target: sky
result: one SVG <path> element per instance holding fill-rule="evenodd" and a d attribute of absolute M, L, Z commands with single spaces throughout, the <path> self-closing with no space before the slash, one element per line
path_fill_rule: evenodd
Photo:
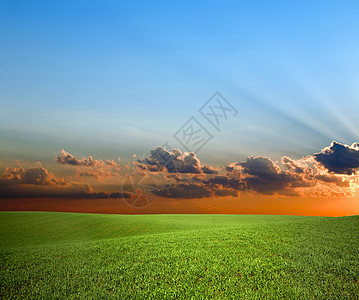
<path fill-rule="evenodd" d="M 128 178 L 128 170 L 139 172 L 149 177 L 156 175 L 162 187 L 152 194 L 164 199 L 139 212 L 225 212 L 229 213 L 348 214 L 358 213 L 357 176 L 359 129 L 359 38 L 359 1 L 56 1 L 18 1 L 0 0 L 0 172 L 0 185 L 5 186 L 0 208 L 13 210 L 25 198 L 38 199 L 26 203 L 30 208 L 64 210 L 65 208 L 87 210 L 89 193 L 99 208 L 107 200 L 122 206 L 100 210 L 106 212 L 139 213 L 112 195 Z M 184 127 L 191 118 L 211 138 L 201 147 L 185 145 L 179 141 Z M 241 181 L 242 186 L 223 200 L 213 200 L 217 190 L 225 187 L 208 181 L 217 176 L 229 176 Z M 254 174 L 248 165 L 250 156 L 271 159 L 254 161 L 275 174 L 275 179 L 263 179 L 263 174 Z M 182 184 L 194 196 L 201 188 L 204 193 L 199 200 L 176 201 L 175 193 Z M 169 169 L 156 158 L 155 148 L 166 143 L 173 167 Z M 227 114 L 210 120 L 207 108 L 218 109 L 218 104 L 225 104 Z M 263 186 L 277 184 L 280 176 L 281 185 L 277 190 L 263 193 Z M 325 190 L 331 204 L 325 204 L 314 189 Z M 15 198 L 12 185 L 26 187 L 25 192 Z M 44 196 L 55 196 L 56 207 L 48 206 Z M 80 206 L 74 199 L 86 192 Z M 58 196 L 60 188 L 68 188 L 66 195 Z M 302 168 L 300 179 L 292 165 Z M 236 174 L 227 167 L 236 162 Z M 173 147 L 180 149 L 181 155 L 171 152 Z M 283 162 L 283 157 L 289 157 L 294 163 Z M 351 182 L 350 188 L 337 181 Z M 261 179 L 255 185 L 252 178 Z M 73 197 L 70 207 L 67 198 Z M 183 164 L 191 168 L 183 170 Z"/>

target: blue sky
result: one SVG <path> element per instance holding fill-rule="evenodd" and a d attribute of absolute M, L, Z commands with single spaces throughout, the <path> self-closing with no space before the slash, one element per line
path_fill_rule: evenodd
<path fill-rule="evenodd" d="M 130 158 L 133 153 L 141 155 L 172 137 L 173 133 L 191 116 L 199 116 L 197 110 L 215 91 L 220 91 L 239 112 L 237 117 L 225 123 L 220 133 L 213 131 L 215 137 L 199 154 L 202 160 L 220 164 L 226 161 L 240 160 L 249 155 L 267 155 L 275 158 L 285 154 L 298 157 L 318 151 L 334 140 L 349 144 L 359 140 L 359 56 L 359 1 L 158 1 L 154 2 L 88 1 L 30 1 L 2 1 L 0 7 L 0 159 L 53 160 L 55 153 L 63 148 L 77 155 L 91 155 L 101 158 Z"/>

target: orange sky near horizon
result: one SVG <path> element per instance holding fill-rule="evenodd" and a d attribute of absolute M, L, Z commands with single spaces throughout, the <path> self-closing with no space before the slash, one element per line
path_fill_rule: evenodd
<path fill-rule="evenodd" d="M 298 197 L 250 195 L 242 195 L 236 198 L 232 197 L 192 199 L 172 199 L 157 197 L 151 205 L 145 208 L 133 208 L 128 205 L 121 199 L 86 199 L 42 198 L 24 199 L 20 198 L 14 199 L 0 199 L 0 210 L 5 211 L 48 211 L 69 212 L 92 213 L 125 214 L 255 214 L 278 215 L 328 216 L 333 217 L 353 215 L 359 215 L 358 197 L 328 198 Z"/>

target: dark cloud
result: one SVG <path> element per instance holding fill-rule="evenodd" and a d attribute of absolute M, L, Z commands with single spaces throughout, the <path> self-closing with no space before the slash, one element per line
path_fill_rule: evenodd
<path fill-rule="evenodd" d="M 85 193 L 72 194 L 67 198 L 72 198 L 91 199 L 114 199 L 129 198 L 133 197 L 133 194 L 128 192 L 89 192 Z"/>
<path fill-rule="evenodd" d="M 258 176 L 248 177 L 244 179 L 248 188 L 254 191 L 264 194 L 268 195 L 272 195 L 276 193 L 283 194 L 283 190 L 290 188 L 291 179 L 284 174 L 270 174 L 272 175 Z"/>
<path fill-rule="evenodd" d="M 24 185 L 14 184 L 10 185 L 0 180 L 0 198 L 56 198 L 79 199 L 90 199 L 129 198 L 133 196 L 131 193 L 125 192 L 93 192 L 91 188 L 87 185 L 75 184 L 68 184 L 62 187 L 56 186 L 39 186 L 35 187 L 30 185 Z"/>
<path fill-rule="evenodd" d="M 327 183 L 332 183 L 338 186 L 343 187 L 350 187 L 350 181 L 345 179 L 341 177 L 336 176 L 331 174 L 318 174 L 313 177 L 319 181 Z"/>
<path fill-rule="evenodd" d="M 195 153 L 191 152 L 185 152 L 182 154 L 181 150 L 175 149 L 168 151 L 162 147 L 157 147 L 150 152 L 149 156 L 142 160 L 138 160 L 138 165 L 141 170 L 146 170 L 151 172 L 155 172 L 166 171 L 170 173 L 180 173 L 199 174 L 203 173 L 208 174 L 214 174 L 218 172 L 210 167 L 201 164 Z"/>
<path fill-rule="evenodd" d="M 207 198 L 211 196 L 212 195 L 212 191 L 204 185 L 196 183 L 179 183 L 181 184 L 171 185 L 164 189 L 155 190 L 154 193 L 159 196 L 170 198 L 182 198 L 186 199 L 203 198 Z"/>
<path fill-rule="evenodd" d="M 243 169 L 243 173 L 256 176 L 264 176 L 268 175 L 270 176 L 274 174 L 279 174 L 280 170 L 279 166 L 275 164 L 272 160 L 266 157 L 262 157 L 258 156 L 257 157 L 251 156 L 249 157 L 248 157 L 246 162 L 242 162 L 237 165 L 241 166 Z"/>
<path fill-rule="evenodd" d="M 245 189 L 246 187 L 245 183 L 243 180 L 227 176 L 216 176 L 205 180 L 203 180 L 203 183 L 214 188 L 220 186 L 220 187 L 240 191 Z"/>
<path fill-rule="evenodd" d="M 355 143 L 350 146 L 346 145 L 333 141 L 330 146 L 325 148 L 320 152 L 313 155 L 315 160 L 325 167 L 329 172 L 340 174 L 345 174 L 350 175 L 354 174 L 359 167 L 359 143 Z"/>
<path fill-rule="evenodd" d="M 227 168 L 227 176 L 232 176 L 239 177 L 244 187 L 248 189 L 262 194 L 269 195 L 279 194 L 284 195 L 298 195 L 294 188 L 312 187 L 316 184 L 311 179 L 309 167 L 304 164 L 286 157 L 282 159 L 284 166 L 287 170 L 283 170 L 279 165 L 267 157 L 255 156 L 257 157 L 251 156 L 246 161 L 231 163 Z"/>
<path fill-rule="evenodd" d="M 188 179 L 184 179 L 180 177 L 176 177 L 175 179 L 177 183 L 172 185 L 168 185 L 163 189 L 159 189 L 154 193 L 160 196 L 170 198 L 185 198 L 189 199 L 196 198 L 202 198 L 214 196 L 238 196 L 238 191 L 242 191 L 245 187 L 243 182 L 235 178 L 230 178 L 226 176 L 217 176 L 219 175 L 209 178 L 205 176 L 193 176 Z M 193 182 L 185 182 L 189 180 Z"/>
<path fill-rule="evenodd" d="M 238 176 L 239 175 L 244 186 L 249 189 L 263 194 L 273 195 L 275 193 L 283 193 L 283 190 L 290 188 L 293 179 L 288 172 L 282 172 L 279 166 L 270 159 L 266 157 L 252 156 L 247 158 L 246 162 L 232 163 L 227 167 L 228 175 L 234 174 Z"/>

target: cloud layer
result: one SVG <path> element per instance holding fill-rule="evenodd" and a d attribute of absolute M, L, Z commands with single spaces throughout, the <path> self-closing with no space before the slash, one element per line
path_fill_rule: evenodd
<path fill-rule="evenodd" d="M 0 198 L 38 198 L 42 197 L 79 198 L 87 199 L 96 198 L 100 199 L 111 198 L 128 198 L 132 196 L 130 193 L 112 192 L 94 192 L 91 187 L 87 184 L 78 183 L 69 181 L 62 178 L 58 178 L 51 172 L 42 167 L 34 167 L 26 169 L 22 168 L 8 167 L 2 175 L 0 175 Z"/>
<path fill-rule="evenodd" d="M 143 178 L 158 175 L 162 182 L 151 187 L 152 192 L 157 195 L 168 198 L 185 198 L 189 199 L 215 197 L 238 197 L 242 192 L 269 195 L 300 196 L 304 197 L 311 196 L 319 197 L 338 196 L 343 197 L 353 195 L 359 189 L 359 143 L 355 143 L 350 146 L 333 141 L 330 145 L 319 152 L 299 159 L 295 159 L 285 156 L 279 161 L 274 161 L 268 157 L 260 156 L 249 156 L 246 160 L 231 163 L 218 169 L 202 164 L 194 152 L 182 152 L 177 149 L 171 151 L 158 147 L 151 151 L 149 155 L 143 159 L 134 162 Z M 90 185 L 82 182 L 75 182 L 62 178 L 58 178 L 51 172 L 41 166 L 37 166 L 26 169 L 21 167 L 7 167 L 0 177 L 0 198 L 32 197 L 95 198 L 103 199 L 110 198 L 129 198 L 135 195 L 130 192 L 95 192 Z M 126 174 L 128 170 L 112 160 L 94 160 L 91 156 L 78 158 L 63 149 L 56 159 L 58 163 L 75 167 L 78 178 L 87 177 L 99 179 L 106 177 L 119 176 L 119 184 L 122 176 L 126 178 L 132 174 Z M 150 183 L 143 182 L 142 184 L 150 186 Z M 120 174 L 121 168 L 125 173 Z"/>
<path fill-rule="evenodd" d="M 297 160 L 284 156 L 280 162 L 274 162 L 270 158 L 261 156 L 250 156 L 244 161 L 231 163 L 224 168 L 224 174 L 203 174 L 191 177 L 192 183 L 186 178 L 176 177 L 176 183 L 156 192 L 160 196 L 176 198 L 192 198 L 194 194 L 199 198 L 213 196 L 232 196 L 241 191 L 256 192 L 265 195 L 308 196 L 350 196 L 358 189 L 358 177 L 357 170 L 359 166 L 359 143 L 348 146 L 333 142 L 330 146 L 315 154 Z M 182 169 L 170 168 L 171 172 L 177 170 L 180 174 Z M 155 162 L 150 164 L 156 166 L 161 165 Z M 198 159 L 196 166 L 201 165 Z M 199 174 L 199 171 L 191 173 Z"/>

